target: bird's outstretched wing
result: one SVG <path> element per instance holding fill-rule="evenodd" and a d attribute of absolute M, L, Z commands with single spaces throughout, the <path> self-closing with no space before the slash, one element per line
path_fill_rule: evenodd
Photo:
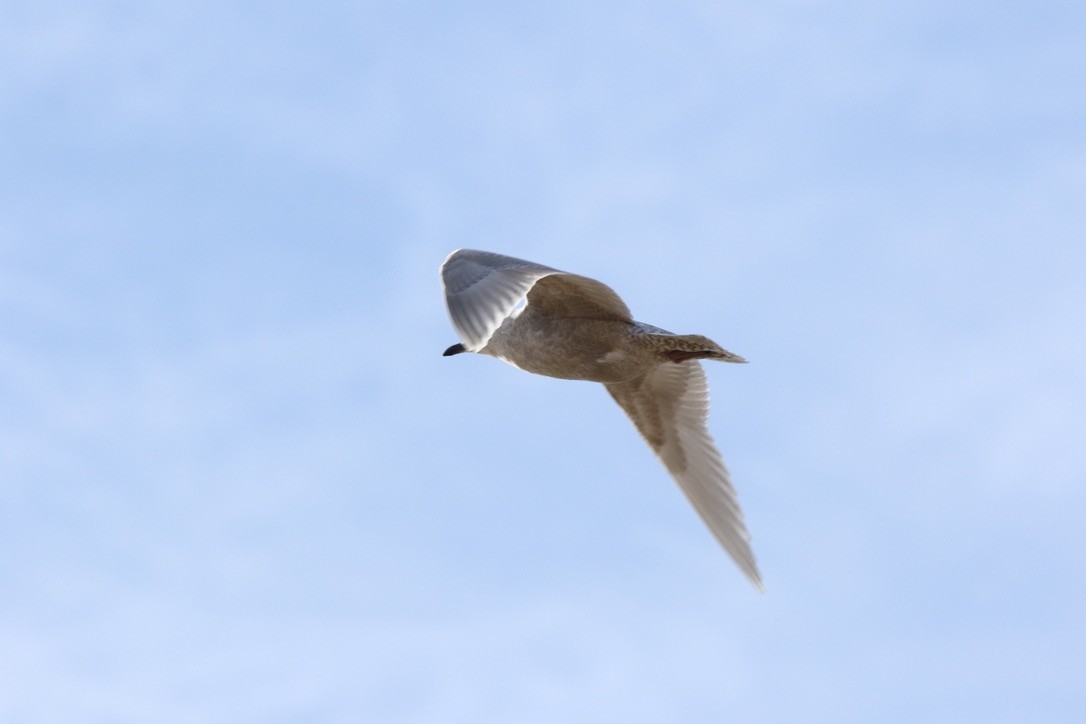
<path fill-rule="evenodd" d="M 642 375 L 624 382 L 605 385 L 609 392 L 630 417 L 639 431 L 675 479 L 700 516 L 720 543 L 757 587 L 763 589 L 762 582 L 749 542 L 749 537 L 729 474 L 707 428 L 709 398 L 705 372 L 697 361 L 665 363 Z"/>
<path fill-rule="evenodd" d="M 526 299 L 534 312 L 556 317 L 600 317 L 619 318 L 631 321 L 629 310 L 613 290 L 598 281 L 523 260 L 489 252 L 461 249 L 451 253 L 440 268 L 449 314 L 466 351 L 476 352 L 483 348 L 494 332 L 511 313 Z"/>

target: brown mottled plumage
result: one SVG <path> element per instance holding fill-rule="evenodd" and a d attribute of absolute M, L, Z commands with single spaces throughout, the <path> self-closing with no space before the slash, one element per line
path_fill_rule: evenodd
<path fill-rule="evenodd" d="M 497 357 L 529 372 L 559 378 L 602 382 L 678 483 L 716 538 L 759 589 L 762 585 L 730 477 L 707 429 L 708 387 L 699 359 L 746 362 L 702 335 L 679 335 L 633 320 L 629 310 L 613 290 L 598 281 L 518 259 L 483 251 L 459 250 L 450 254 L 440 269 L 450 315 L 462 342 L 447 349 L 445 355 L 469 351 Z"/>

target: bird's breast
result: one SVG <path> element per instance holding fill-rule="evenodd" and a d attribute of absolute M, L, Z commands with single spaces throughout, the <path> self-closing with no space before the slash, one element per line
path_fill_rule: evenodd
<path fill-rule="evenodd" d="M 516 318 L 507 319 L 491 338 L 482 352 L 498 357 L 526 371 L 551 377 L 611 383 L 632 378 L 657 362 L 650 353 L 634 343 L 629 323 L 621 320 L 572 318 L 552 319 L 522 315 Z"/>

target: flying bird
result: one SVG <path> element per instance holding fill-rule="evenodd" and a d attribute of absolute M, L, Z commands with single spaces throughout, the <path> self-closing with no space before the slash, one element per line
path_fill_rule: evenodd
<path fill-rule="evenodd" d="M 627 306 L 611 288 L 596 280 L 516 258 L 483 251 L 460 249 L 449 254 L 440 270 L 449 314 L 461 342 L 448 347 L 444 356 L 473 352 L 496 357 L 528 372 L 558 378 L 601 382 L 631 419 L 637 429 L 665 466 L 713 534 L 756 587 L 763 588 L 730 475 L 707 429 L 708 385 L 699 359 L 739 363 L 747 361 L 700 335 L 677 335 L 633 319 Z"/>

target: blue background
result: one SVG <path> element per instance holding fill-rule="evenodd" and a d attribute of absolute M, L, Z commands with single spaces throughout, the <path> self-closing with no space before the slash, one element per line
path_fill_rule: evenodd
<path fill-rule="evenodd" d="M 0 3 L 0 721 L 19 722 L 558 722 L 1080 722 L 1086 709 L 1086 445 L 1086 7 L 1080 2 L 626 2 L 523 4 L 488 2 L 35 2 Z M 709 365 L 714 433 L 738 487 L 768 591 L 758 595 L 718 547 L 624 416 L 598 385 L 537 378 L 487 358 L 439 356 L 456 339 L 445 314 L 436 268 L 458 246 L 494 250 L 597 278 L 618 290 L 640 321 L 707 336 L 750 360 L 749 366 Z"/>

